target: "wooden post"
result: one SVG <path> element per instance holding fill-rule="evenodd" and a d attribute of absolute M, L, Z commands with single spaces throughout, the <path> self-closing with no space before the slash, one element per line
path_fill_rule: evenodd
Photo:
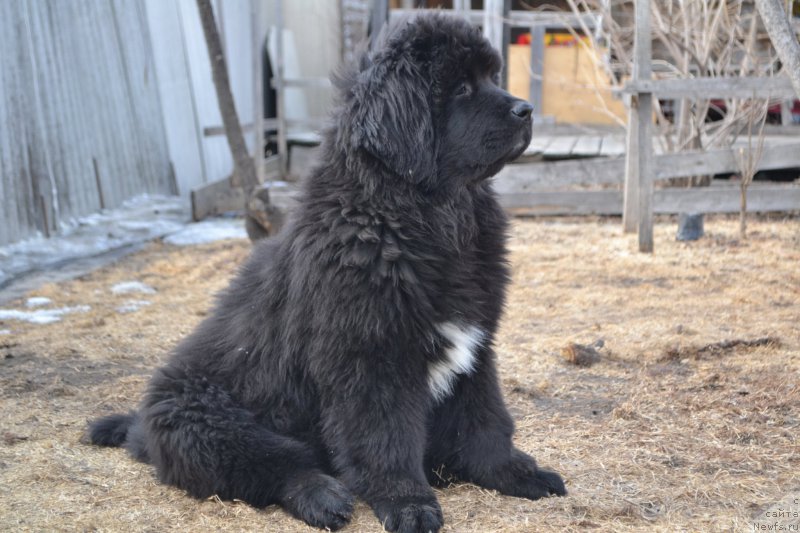
<path fill-rule="evenodd" d="M 279 166 L 280 179 L 285 180 L 288 174 L 288 153 L 287 126 L 285 104 L 283 37 L 283 13 L 282 4 L 283 0 L 277 0 L 275 3 L 275 22 L 274 27 L 277 34 L 276 49 L 276 62 L 273 73 L 273 86 L 276 96 L 276 109 L 278 146 Z"/>
<path fill-rule="evenodd" d="M 639 188 L 638 157 L 638 126 L 637 113 L 635 105 L 638 98 L 634 95 L 628 95 L 628 110 L 626 140 L 626 155 L 623 210 L 623 233 L 633 233 L 637 231 L 639 218 L 638 205 Z"/>
<path fill-rule="evenodd" d="M 653 96 L 652 92 L 639 92 L 632 95 L 629 117 L 626 175 L 625 212 L 628 218 L 623 222 L 626 230 L 632 225 L 633 203 L 638 203 L 636 210 L 639 246 L 641 252 L 653 252 L 653 178 L 652 155 L 652 112 Z M 651 60 L 650 4 L 648 0 L 636 3 L 635 12 L 633 82 L 650 80 L 652 75 Z M 638 195 L 633 190 L 633 180 L 638 183 Z"/>
<path fill-rule="evenodd" d="M 506 89 L 508 84 L 507 75 L 507 55 L 509 35 L 510 28 L 506 22 L 506 19 L 510 11 L 510 0 L 484 0 L 484 11 L 483 34 L 496 50 L 500 53 L 503 58 L 503 70 L 501 74 L 501 86 Z"/>
<path fill-rule="evenodd" d="M 500 50 L 503 62 L 501 74 L 501 87 L 507 91 L 509 87 L 509 75 L 508 66 L 509 58 L 508 54 L 509 50 L 509 46 L 511 39 L 511 27 L 509 20 L 511 9 L 511 0 L 503 0 L 502 23 L 502 37 Z"/>
<path fill-rule="evenodd" d="M 264 34 L 261 18 L 261 6 L 262 0 L 251 0 L 251 15 L 252 49 L 253 59 L 252 63 L 253 75 L 253 122 L 255 130 L 254 149 L 254 158 L 256 169 L 256 174 L 259 185 L 265 181 L 264 162 L 265 135 L 264 128 L 264 112 L 263 69 Z"/>
<path fill-rule="evenodd" d="M 529 101 L 533 106 L 534 110 L 533 113 L 535 117 L 543 115 L 543 64 L 545 44 L 545 27 L 541 25 L 536 25 L 531 27 L 531 57 L 530 68 L 531 72 L 529 94 Z"/>
<path fill-rule="evenodd" d="M 504 0 L 484 0 L 484 11 L 483 34 L 496 50 L 502 51 L 503 17 Z"/>
<path fill-rule="evenodd" d="M 372 7 L 370 15 L 370 34 L 374 43 L 374 39 L 379 33 L 383 26 L 388 21 L 389 5 L 388 0 L 372 0 Z"/>

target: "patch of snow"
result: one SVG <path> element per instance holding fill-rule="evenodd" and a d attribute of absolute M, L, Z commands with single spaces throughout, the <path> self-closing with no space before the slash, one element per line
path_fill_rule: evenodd
<path fill-rule="evenodd" d="M 155 294 L 156 290 L 148 285 L 138 281 L 127 281 L 125 282 L 121 282 L 116 284 L 111 287 L 111 292 L 114 294 L 128 294 L 132 293 L 151 294 Z"/>
<path fill-rule="evenodd" d="M 79 305 L 81 306 L 59 308 L 55 309 L 44 309 L 33 311 L 23 311 L 12 309 L 0 309 L 0 320 L 11 320 L 24 321 L 37 324 L 46 324 L 60 321 L 62 316 L 66 314 L 80 312 L 88 312 L 91 308 L 87 305 Z"/>
<path fill-rule="evenodd" d="M 142 195 L 124 202 L 122 206 L 85 216 L 66 224 L 62 224 L 60 234 L 49 239 L 42 236 L 0 247 L 0 286 L 17 275 L 31 271 L 53 268 L 75 259 L 97 255 L 154 239 L 177 231 L 186 226 L 191 216 L 187 199 L 175 196 L 151 195 Z"/>
<path fill-rule="evenodd" d="M 239 238 L 247 238 L 247 234 L 245 229 L 243 220 L 239 219 L 221 218 L 216 219 L 211 219 L 188 225 L 179 231 L 172 233 L 163 239 L 166 243 L 178 246 L 184 246 L 207 243 L 219 240 Z"/>
<path fill-rule="evenodd" d="M 44 297 L 32 297 L 27 299 L 26 303 L 26 307 L 30 308 L 43 306 L 51 304 L 52 300 L 48 298 Z"/>
<path fill-rule="evenodd" d="M 130 300 L 125 302 L 123 305 L 116 307 L 116 311 L 120 313 L 129 313 L 137 311 L 143 307 L 148 306 L 152 304 L 152 302 L 145 300 Z"/>
<path fill-rule="evenodd" d="M 0 329 L 0 335 L 9 335 L 11 334 L 11 330 L 6 329 L 2 329 L 1 331 Z"/>

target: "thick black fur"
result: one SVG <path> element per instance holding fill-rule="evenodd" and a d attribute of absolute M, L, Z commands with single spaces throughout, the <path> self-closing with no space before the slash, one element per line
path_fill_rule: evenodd
<path fill-rule="evenodd" d="M 125 447 L 137 458 L 154 464 L 161 482 L 177 485 L 200 499 L 214 494 L 260 506 L 276 503 L 312 525 L 337 530 L 349 520 L 355 495 L 366 501 L 389 532 L 439 531 L 443 515 L 430 485 L 456 478 L 530 500 L 566 492 L 560 476 L 538 468 L 533 459 L 512 446 L 513 425 L 499 390 L 492 343 L 502 311 L 509 272 L 506 260 L 506 220 L 487 179 L 524 150 L 531 136 L 531 107 L 495 86 L 502 61 L 477 30 L 458 18 L 427 14 L 390 27 L 356 67 L 336 78 L 341 100 L 323 144 L 321 163 L 307 181 L 302 199 L 288 226 L 275 238 L 259 243 L 210 316 L 176 348 L 168 363 L 154 374 L 138 413 L 104 418 L 90 424 L 90 437 L 95 444 Z M 485 334 L 475 349 L 472 371 L 457 374 L 450 394 L 436 399 L 429 388 L 429 371 L 454 346 L 438 327 L 445 322 L 473 326 Z"/>

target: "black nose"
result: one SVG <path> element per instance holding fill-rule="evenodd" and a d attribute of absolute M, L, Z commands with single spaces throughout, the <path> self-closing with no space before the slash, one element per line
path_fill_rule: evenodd
<path fill-rule="evenodd" d="M 511 113 L 520 118 L 525 119 L 530 118 L 533 110 L 533 107 L 529 102 L 519 100 L 511 109 Z"/>

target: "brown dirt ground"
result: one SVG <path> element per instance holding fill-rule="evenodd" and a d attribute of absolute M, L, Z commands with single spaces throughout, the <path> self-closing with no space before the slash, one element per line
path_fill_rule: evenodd
<path fill-rule="evenodd" d="M 721 217 L 706 219 L 706 238 L 694 243 L 676 243 L 674 221 L 663 219 L 655 226 L 656 254 L 636 254 L 634 237 L 621 235 L 619 219 L 557 219 L 519 220 L 514 223 L 511 243 L 514 281 L 497 347 L 503 389 L 517 424 L 517 445 L 566 476 L 570 496 L 531 503 L 465 484 L 438 491 L 449 532 L 753 530 L 754 521 L 775 522 L 764 514 L 776 503 L 800 512 L 800 447 L 800 218 L 752 220 L 748 241 L 738 241 L 736 220 Z M 49 296 L 57 306 L 91 305 L 90 313 L 67 315 L 62 322 L 42 326 L 9 321 L 0 327 L 13 331 L 0 337 L 0 530 L 190 531 L 314 531 L 274 507 L 259 511 L 241 503 L 193 500 L 179 490 L 157 484 L 150 467 L 136 463 L 118 449 L 98 449 L 79 443 L 87 418 L 135 406 L 150 371 L 176 341 L 191 330 L 250 248 L 246 241 L 228 241 L 183 249 L 154 242 L 141 252 L 75 280 L 42 287 L 28 296 Z M 570 343 L 588 345 L 603 339 L 590 367 L 571 365 L 562 357 Z M 111 295 L 110 286 L 124 280 L 140 280 L 158 289 L 154 296 Z M 361 502 L 346 532 L 381 531 L 380 524 Z M 153 304 L 134 313 L 119 314 L 114 309 L 128 299 L 148 299 Z M 22 307 L 21 300 L 4 307 Z"/>

